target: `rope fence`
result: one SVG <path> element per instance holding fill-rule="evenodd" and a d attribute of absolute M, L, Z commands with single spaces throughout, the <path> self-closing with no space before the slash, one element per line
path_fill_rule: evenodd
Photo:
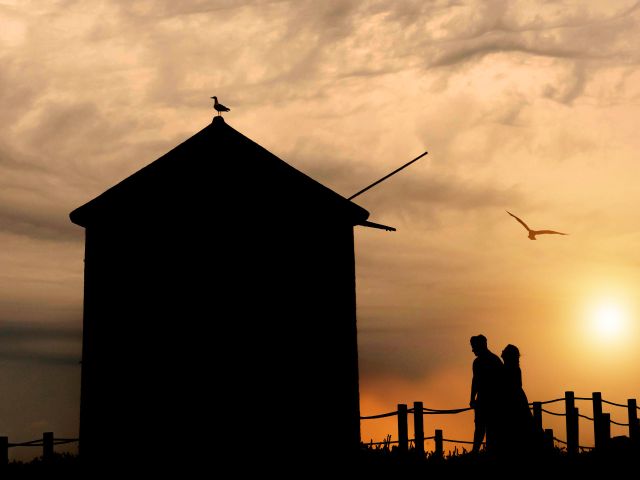
<path fill-rule="evenodd" d="M 545 405 L 543 404 L 557 403 L 555 402 L 565 401 L 565 398 L 556 398 L 558 399 L 549 400 L 541 402 L 538 403 Z M 532 406 L 534 402 L 532 402 L 528 404 Z"/>
<path fill-rule="evenodd" d="M 439 410 L 424 408 L 423 409 L 424 414 L 455 414 L 462 413 L 464 412 L 474 410 L 470 407 L 466 408 L 455 409 L 443 410 Z"/>
<path fill-rule="evenodd" d="M 547 448 L 555 448 L 554 442 L 566 446 L 567 454 L 576 454 L 581 451 L 591 450 L 601 448 L 607 445 L 611 438 L 611 424 L 628 428 L 628 438 L 635 442 L 640 442 L 640 422 L 638 418 L 638 406 L 635 399 L 629 399 L 626 405 L 602 399 L 601 392 L 594 392 L 591 397 L 576 397 L 572 391 L 566 391 L 564 397 L 538 402 L 528 403 L 532 409 L 535 430 L 541 432 L 542 441 Z M 436 430 L 434 436 L 424 437 L 424 415 L 446 415 L 457 414 L 474 410 L 470 407 L 451 409 L 437 409 L 424 407 L 422 402 L 414 402 L 413 408 L 408 408 L 407 404 L 399 404 L 396 411 L 375 415 L 359 417 L 362 421 L 396 416 L 398 423 L 398 439 L 391 441 L 391 436 L 384 442 L 371 442 L 367 445 L 397 445 L 400 451 L 407 451 L 410 445 L 417 451 L 424 453 L 424 440 L 435 440 L 435 454 L 443 454 L 443 442 L 474 445 L 474 441 L 448 439 L 443 437 L 442 430 Z M 542 423 L 542 413 L 553 416 L 565 418 L 567 439 L 563 440 L 553 436 L 553 429 L 544 429 Z M 579 445 L 579 418 L 581 418 L 593 423 L 595 446 L 590 446 Z M 602 409 L 603 404 L 627 408 L 628 414 L 628 423 L 613 421 L 609 413 L 604 413 Z M 588 401 L 592 402 L 593 413 L 592 417 L 580 413 L 575 401 Z M 564 401 L 565 407 L 565 412 L 555 412 L 543 408 L 541 406 Z M 415 438 L 408 439 L 408 414 L 413 414 Z"/>
<path fill-rule="evenodd" d="M 628 428 L 629 424 L 630 423 L 622 423 L 611 420 L 610 421 L 611 423 L 619 426 L 627 426 Z"/>
<path fill-rule="evenodd" d="M 628 428 L 628 436 L 631 441 L 640 442 L 640 424 L 636 399 L 629 399 L 626 405 L 605 400 L 599 392 L 594 392 L 591 397 L 576 397 L 572 391 L 566 391 L 564 397 L 540 402 L 532 402 L 528 405 L 533 409 L 533 419 L 536 431 L 541 431 L 544 444 L 548 447 L 554 448 L 554 442 L 565 445 L 568 454 L 576 454 L 581 451 L 606 447 L 611 438 L 611 424 Z M 444 438 L 443 431 L 437 428 L 433 436 L 424 436 L 424 415 L 454 415 L 474 410 L 470 407 L 451 409 L 437 409 L 424 407 L 422 402 L 415 402 L 412 409 L 405 404 L 398 404 L 398 409 L 394 411 L 375 415 L 361 416 L 359 420 L 373 420 L 392 417 L 397 417 L 398 431 L 398 438 L 392 441 L 390 434 L 385 441 L 364 443 L 364 445 L 397 445 L 400 451 L 408 451 L 410 444 L 416 451 L 424 453 L 424 440 L 433 440 L 435 444 L 435 454 L 443 455 L 443 442 L 473 445 L 473 441 Z M 8 452 L 10 448 L 23 447 L 42 447 L 42 457 L 45 462 L 53 460 L 55 446 L 79 442 L 79 438 L 54 438 L 53 432 L 45 432 L 41 439 L 19 442 L 10 442 L 7 436 L 0 436 L 0 467 L 8 465 Z M 543 429 L 542 420 L 542 413 L 558 417 L 566 417 L 566 441 L 555 437 L 552 429 Z M 579 418 L 585 419 L 593 423 L 595 446 L 584 446 L 579 444 Z M 602 411 L 603 404 L 627 409 L 628 421 L 625 423 L 612 420 L 610 414 Z M 581 414 L 576 406 L 575 401 L 592 401 L 593 417 Z M 565 413 L 546 410 L 541 406 L 559 402 L 565 402 Z M 414 438 L 408 439 L 408 414 L 413 415 L 414 425 Z"/>
<path fill-rule="evenodd" d="M 560 413 L 549 411 L 545 409 L 542 409 L 543 412 L 548 414 L 556 416 L 560 416 L 565 417 L 566 415 L 566 413 Z"/>
<path fill-rule="evenodd" d="M 387 413 L 369 416 L 361 416 L 360 419 L 363 420 L 376 419 L 389 417 L 394 416 L 396 416 L 398 413 L 397 409 L 396 411 Z"/>
<path fill-rule="evenodd" d="M 603 399 L 602 402 L 603 403 L 605 403 L 614 406 L 626 408 L 629 406 L 627 405 L 625 405 L 608 401 Z"/>
<path fill-rule="evenodd" d="M 443 439 L 443 441 L 452 443 L 465 444 L 472 444 L 475 442 L 471 441 L 456 440 L 448 439 Z"/>
<path fill-rule="evenodd" d="M 54 445 L 62 445 L 79 442 L 79 438 L 55 438 L 53 432 L 44 432 L 42 438 L 34 440 L 22 442 L 9 442 L 8 436 L 0 436 L 0 468 L 3 468 L 7 466 L 9 462 L 9 449 L 17 447 L 38 447 L 42 448 L 42 460 L 44 463 L 48 463 L 52 461 L 54 457 Z"/>

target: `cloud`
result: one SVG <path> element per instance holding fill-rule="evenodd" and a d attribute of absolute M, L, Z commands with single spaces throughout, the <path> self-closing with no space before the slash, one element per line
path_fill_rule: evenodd
<path fill-rule="evenodd" d="M 0 323 L 0 341 L 9 342 L 20 340 L 64 340 L 79 341 L 82 335 L 82 331 L 76 327 L 72 327 L 67 325 L 53 325 L 41 323 L 40 324 L 19 322 L 10 322 L 4 321 Z"/>
<path fill-rule="evenodd" d="M 53 365 L 78 365 L 81 357 L 81 341 L 82 333 L 80 329 L 66 325 L 39 324 L 26 322 L 5 322 L 0 322 L 0 360 L 35 363 L 41 363 Z"/>
<path fill-rule="evenodd" d="M 361 376 L 369 380 L 375 378 L 400 378 L 410 380 L 420 380 L 462 363 L 468 359 L 462 354 L 468 352 L 466 340 L 461 341 L 459 345 L 450 345 L 451 337 L 458 335 L 459 327 L 456 323 L 445 323 L 433 320 L 427 325 L 390 326 L 388 317 L 385 326 L 366 325 L 370 321 L 366 316 L 359 320 L 358 336 L 359 340 L 359 364 Z M 397 321 L 392 312 L 387 312 Z"/>
<path fill-rule="evenodd" d="M 61 180 L 51 167 L 44 166 L 38 157 L 21 154 L 9 148 L 0 148 L 0 232 L 15 233 L 35 238 L 40 238 L 49 240 L 76 241 L 80 238 L 77 231 L 67 220 L 66 216 L 64 196 L 68 190 L 50 190 L 51 187 L 64 185 Z"/>
<path fill-rule="evenodd" d="M 632 171 L 635 162 L 639 2 L 435 1 L 169 1 L 114 2 L 69 0 L 0 6 L 0 102 L 0 229 L 6 234 L 0 303 L 4 317 L 14 321 L 0 324 L 0 357 L 7 396 L 0 406 L 22 414 L 50 408 L 34 417 L 55 424 L 63 404 L 68 410 L 66 425 L 76 426 L 81 331 L 44 320 L 80 318 L 82 287 L 82 230 L 69 222 L 68 213 L 174 147 L 208 123 L 213 114 L 208 96 L 217 95 L 232 108 L 227 122 L 296 167 L 347 197 L 427 149 L 430 156 L 357 199 L 377 220 L 400 228 L 395 234 L 358 228 L 358 308 L 362 378 L 419 380 L 440 375 L 450 368 L 469 373 L 468 334 L 497 331 L 492 321 L 514 324 L 509 316 L 533 325 L 541 317 L 540 304 L 564 295 L 569 272 L 584 271 L 583 261 L 612 261 L 611 249 L 629 253 L 619 264 L 634 264 L 634 212 L 619 213 L 635 201 Z M 565 244 L 528 241 L 503 211 L 506 206 L 526 218 L 557 222 L 592 236 L 585 248 L 572 235 Z M 601 223 L 622 233 L 603 243 L 596 227 Z M 34 418 L 13 419 L 15 431 L 21 432 Z M 55 387 L 60 399 L 49 401 Z"/>
<path fill-rule="evenodd" d="M 425 158 L 353 200 L 377 215 L 393 215 L 402 216 L 407 223 L 419 224 L 445 210 L 462 211 L 476 211 L 491 208 L 501 208 L 507 205 L 523 205 L 524 199 L 517 186 L 503 187 L 489 181 L 480 181 L 463 178 L 453 173 L 433 171 L 430 166 L 418 164 L 422 160 L 425 164 L 430 161 Z M 319 179 L 339 193 L 347 197 L 391 172 L 395 168 L 389 167 L 389 171 L 378 169 L 380 165 L 350 162 L 346 159 L 327 157 L 320 159 L 305 153 L 293 153 L 292 158 L 299 158 L 298 167 L 313 178 Z"/>

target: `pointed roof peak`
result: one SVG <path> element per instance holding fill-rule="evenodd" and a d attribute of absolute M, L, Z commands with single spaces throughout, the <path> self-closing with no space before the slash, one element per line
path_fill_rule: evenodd
<path fill-rule="evenodd" d="M 262 205 L 267 201 L 279 208 L 289 205 L 303 215 L 314 216 L 318 215 L 348 218 L 355 224 L 360 224 L 368 218 L 369 212 L 296 169 L 228 125 L 221 116 L 216 116 L 209 125 L 168 152 L 74 211 L 70 215 L 72 222 L 84 227 L 91 223 L 99 223 L 105 220 L 125 217 L 130 218 L 144 218 L 155 213 L 161 215 L 169 209 L 182 208 L 186 210 L 210 210 L 212 206 L 224 203 L 226 209 L 236 209 L 249 218 L 255 205 Z"/>

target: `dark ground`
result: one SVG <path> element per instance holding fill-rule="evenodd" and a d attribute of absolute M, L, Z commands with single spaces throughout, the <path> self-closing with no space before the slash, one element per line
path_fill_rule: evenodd
<path fill-rule="evenodd" d="M 389 480 L 400 479 L 511 479 L 597 479 L 636 478 L 640 465 L 640 448 L 629 443 L 625 443 L 600 452 L 587 451 L 571 457 L 562 449 L 556 448 L 551 451 L 537 452 L 517 452 L 508 456 L 492 456 L 485 452 L 474 454 L 456 451 L 439 458 L 431 452 L 419 457 L 413 450 L 403 455 L 397 449 L 375 448 L 363 445 L 355 462 L 350 465 L 331 465 L 330 449 L 319 456 L 317 464 L 290 469 L 284 457 L 282 472 L 271 472 L 273 464 L 263 472 L 265 478 L 286 479 L 290 478 L 301 479 L 330 478 L 338 480 L 345 479 Z M 0 472 L 0 479 L 63 478 L 67 480 L 97 478 L 94 470 L 91 475 L 83 471 L 78 456 L 69 454 L 56 454 L 52 462 L 46 463 L 39 458 L 30 462 L 12 462 Z M 261 470 L 248 453 L 246 465 L 235 465 L 234 474 L 224 473 L 229 470 L 223 459 L 212 458 L 204 462 L 205 467 L 198 477 L 207 478 L 259 478 Z M 168 478 L 183 478 L 191 480 L 192 475 L 181 476 L 179 470 Z M 128 476 L 125 468 L 118 470 L 121 475 Z M 155 472 L 163 470 L 149 466 L 149 470 Z M 193 470 L 185 467 L 184 472 Z"/>

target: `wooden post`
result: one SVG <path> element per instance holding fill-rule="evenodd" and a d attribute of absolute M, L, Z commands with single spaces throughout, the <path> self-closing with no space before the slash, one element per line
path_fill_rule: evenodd
<path fill-rule="evenodd" d="M 533 419 L 534 425 L 535 439 L 537 447 L 541 446 L 543 442 L 543 437 L 542 414 L 542 402 L 533 402 Z"/>
<path fill-rule="evenodd" d="M 635 399 L 628 399 L 627 405 L 628 407 L 628 412 L 629 434 L 629 438 L 635 443 L 638 439 L 638 425 L 637 404 Z"/>
<path fill-rule="evenodd" d="M 0 436 L 0 468 L 4 467 L 8 465 L 8 454 L 9 446 L 8 437 L 4 436 Z"/>
<path fill-rule="evenodd" d="M 569 424 L 571 429 L 571 435 L 568 434 L 567 446 L 567 450 L 568 454 L 573 455 L 577 455 L 579 452 L 579 409 L 574 407 L 571 413 L 570 418 Z M 571 441 L 568 440 L 571 439 Z"/>
<path fill-rule="evenodd" d="M 54 446 L 54 436 L 53 432 L 43 432 L 43 462 L 48 463 L 53 460 Z"/>
<path fill-rule="evenodd" d="M 594 426 L 594 436 L 595 448 L 597 449 L 603 446 L 602 425 L 602 397 L 601 392 L 593 392 L 592 394 Z"/>
<path fill-rule="evenodd" d="M 407 404 L 398 404 L 398 439 L 399 441 L 398 446 L 400 453 L 406 453 L 408 450 L 408 437 Z"/>
<path fill-rule="evenodd" d="M 602 434 L 601 432 L 603 445 L 607 445 L 610 439 L 611 433 L 610 413 L 605 413 L 601 415 L 602 423 Z"/>
<path fill-rule="evenodd" d="M 545 429 L 544 432 L 544 449 L 549 452 L 552 452 L 554 448 L 554 437 L 553 430 L 551 429 Z"/>
<path fill-rule="evenodd" d="M 574 455 L 578 453 L 578 432 L 577 425 L 578 415 L 577 410 L 575 407 L 575 399 L 574 392 L 570 391 L 565 391 L 565 417 L 567 441 L 567 454 Z"/>
<path fill-rule="evenodd" d="M 416 454 L 422 458 L 424 457 L 425 450 L 424 445 L 424 429 L 423 402 L 416 401 L 414 404 L 414 440 L 415 450 Z"/>
<path fill-rule="evenodd" d="M 443 431 L 439 429 L 435 429 L 435 453 L 436 457 L 441 458 L 443 458 L 444 454 L 443 443 Z"/>
<path fill-rule="evenodd" d="M 533 402 L 533 413 L 534 427 L 537 431 L 541 431 L 543 430 L 542 423 L 542 406 L 541 402 Z"/>

